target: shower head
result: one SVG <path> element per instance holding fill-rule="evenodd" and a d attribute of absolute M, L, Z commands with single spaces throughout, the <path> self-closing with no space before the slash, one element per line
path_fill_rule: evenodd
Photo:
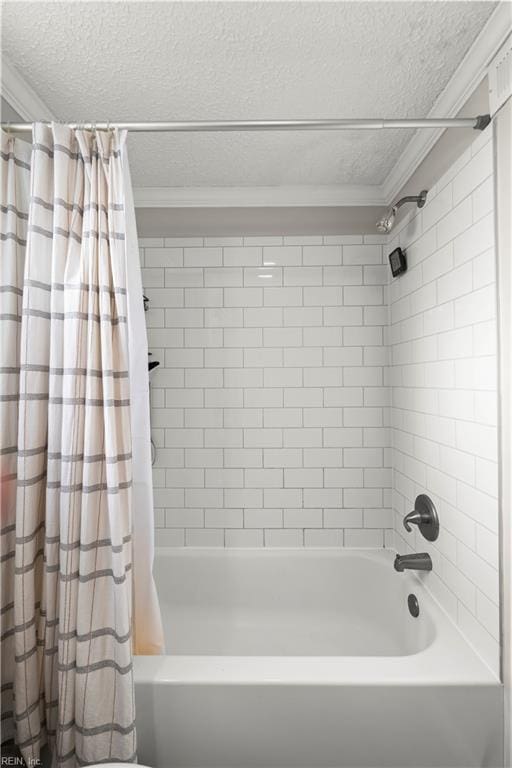
<path fill-rule="evenodd" d="M 389 233 L 393 226 L 397 211 L 397 207 L 393 206 L 376 224 L 377 230 L 382 233 Z"/>
<path fill-rule="evenodd" d="M 389 233 L 392 228 L 399 208 L 404 204 L 410 202 L 416 202 L 418 208 L 422 208 L 425 204 L 427 196 L 427 190 L 422 190 L 419 195 L 413 196 L 407 196 L 402 198 L 390 208 L 382 218 L 376 223 L 376 227 L 379 232 L 385 233 Z"/>

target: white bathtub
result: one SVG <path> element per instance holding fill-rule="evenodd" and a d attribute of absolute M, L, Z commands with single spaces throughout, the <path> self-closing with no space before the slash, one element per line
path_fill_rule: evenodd
<path fill-rule="evenodd" d="M 155 570 L 165 625 L 168 656 L 135 658 L 139 761 L 155 768 L 321 768 L 445 768 L 501 765 L 502 687 L 414 575 L 394 572 L 392 553 L 382 550 L 168 550 L 159 550 Z M 406 599 L 411 592 L 416 595 L 421 610 L 418 619 L 410 615 Z"/>

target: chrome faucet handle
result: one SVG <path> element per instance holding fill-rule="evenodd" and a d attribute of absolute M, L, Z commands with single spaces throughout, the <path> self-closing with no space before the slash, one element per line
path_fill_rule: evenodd
<path fill-rule="evenodd" d="M 428 496 L 421 494 L 416 497 L 414 510 L 405 516 L 403 523 L 405 528 L 408 532 L 412 531 L 411 525 L 417 525 L 420 532 L 428 541 L 435 541 L 439 535 L 439 519 L 434 504 Z"/>

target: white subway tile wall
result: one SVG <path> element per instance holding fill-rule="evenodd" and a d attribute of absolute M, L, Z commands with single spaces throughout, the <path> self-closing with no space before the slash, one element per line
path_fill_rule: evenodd
<path fill-rule="evenodd" d="M 408 272 L 390 284 L 391 323 L 385 333 L 391 349 L 391 365 L 385 377 L 392 390 L 393 506 L 395 521 L 395 546 L 400 552 L 429 551 L 435 569 L 425 578 L 429 588 L 494 671 L 499 672 L 499 632 L 497 406 L 496 307 L 493 208 L 493 168 L 491 130 L 485 131 L 430 191 L 425 209 L 413 211 L 390 237 L 389 249 L 399 245 L 407 250 Z M 407 534 L 402 525 L 403 516 L 412 509 L 416 494 L 428 493 L 435 502 L 442 526 L 438 541 L 430 545 L 417 531 Z"/>
<path fill-rule="evenodd" d="M 389 390 L 383 379 L 388 356 L 383 332 L 388 322 L 384 237 L 361 237 L 152 238 L 140 240 L 144 290 L 150 304 L 147 320 L 150 351 L 162 365 L 151 374 L 153 439 L 155 444 L 154 493 L 158 544 L 173 546 L 384 546 L 385 532 L 392 529 L 389 415 Z"/>

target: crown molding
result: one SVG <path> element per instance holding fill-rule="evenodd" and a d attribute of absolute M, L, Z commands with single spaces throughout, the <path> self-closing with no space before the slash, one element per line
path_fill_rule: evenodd
<path fill-rule="evenodd" d="M 266 186 L 244 187 L 140 187 L 134 189 L 135 206 L 141 208 L 155 208 L 166 207 L 188 208 L 265 207 L 329 207 L 352 206 L 378 206 L 385 205 L 381 185 L 346 185 L 326 186 L 280 186 L 270 187 Z"/>
<path fill-rule="evenodd" d="M 2 55 L 1 64 L 1 95 L 20 116 L 22 119 L 28 122 L 39 120 L 46 120 L 50 121 L 56 119 L 51 111 L 37 94 L 26 81 L 12 65 L 4 54 Z"/>
<path fill-rule="evenodd" d="M 484 26 L 427 116 L 431 118 L 440 117 L 455 117 L 486 75 L 488 66 L 512 30 L 512 4 L 507 0 L 502 0 Z M 383 184 L 383 193 L 386 203 L 390 205 L 419 165 L 433 147 L 443 133 L 445 129 L 418 130 L 403 152 Z"/>

